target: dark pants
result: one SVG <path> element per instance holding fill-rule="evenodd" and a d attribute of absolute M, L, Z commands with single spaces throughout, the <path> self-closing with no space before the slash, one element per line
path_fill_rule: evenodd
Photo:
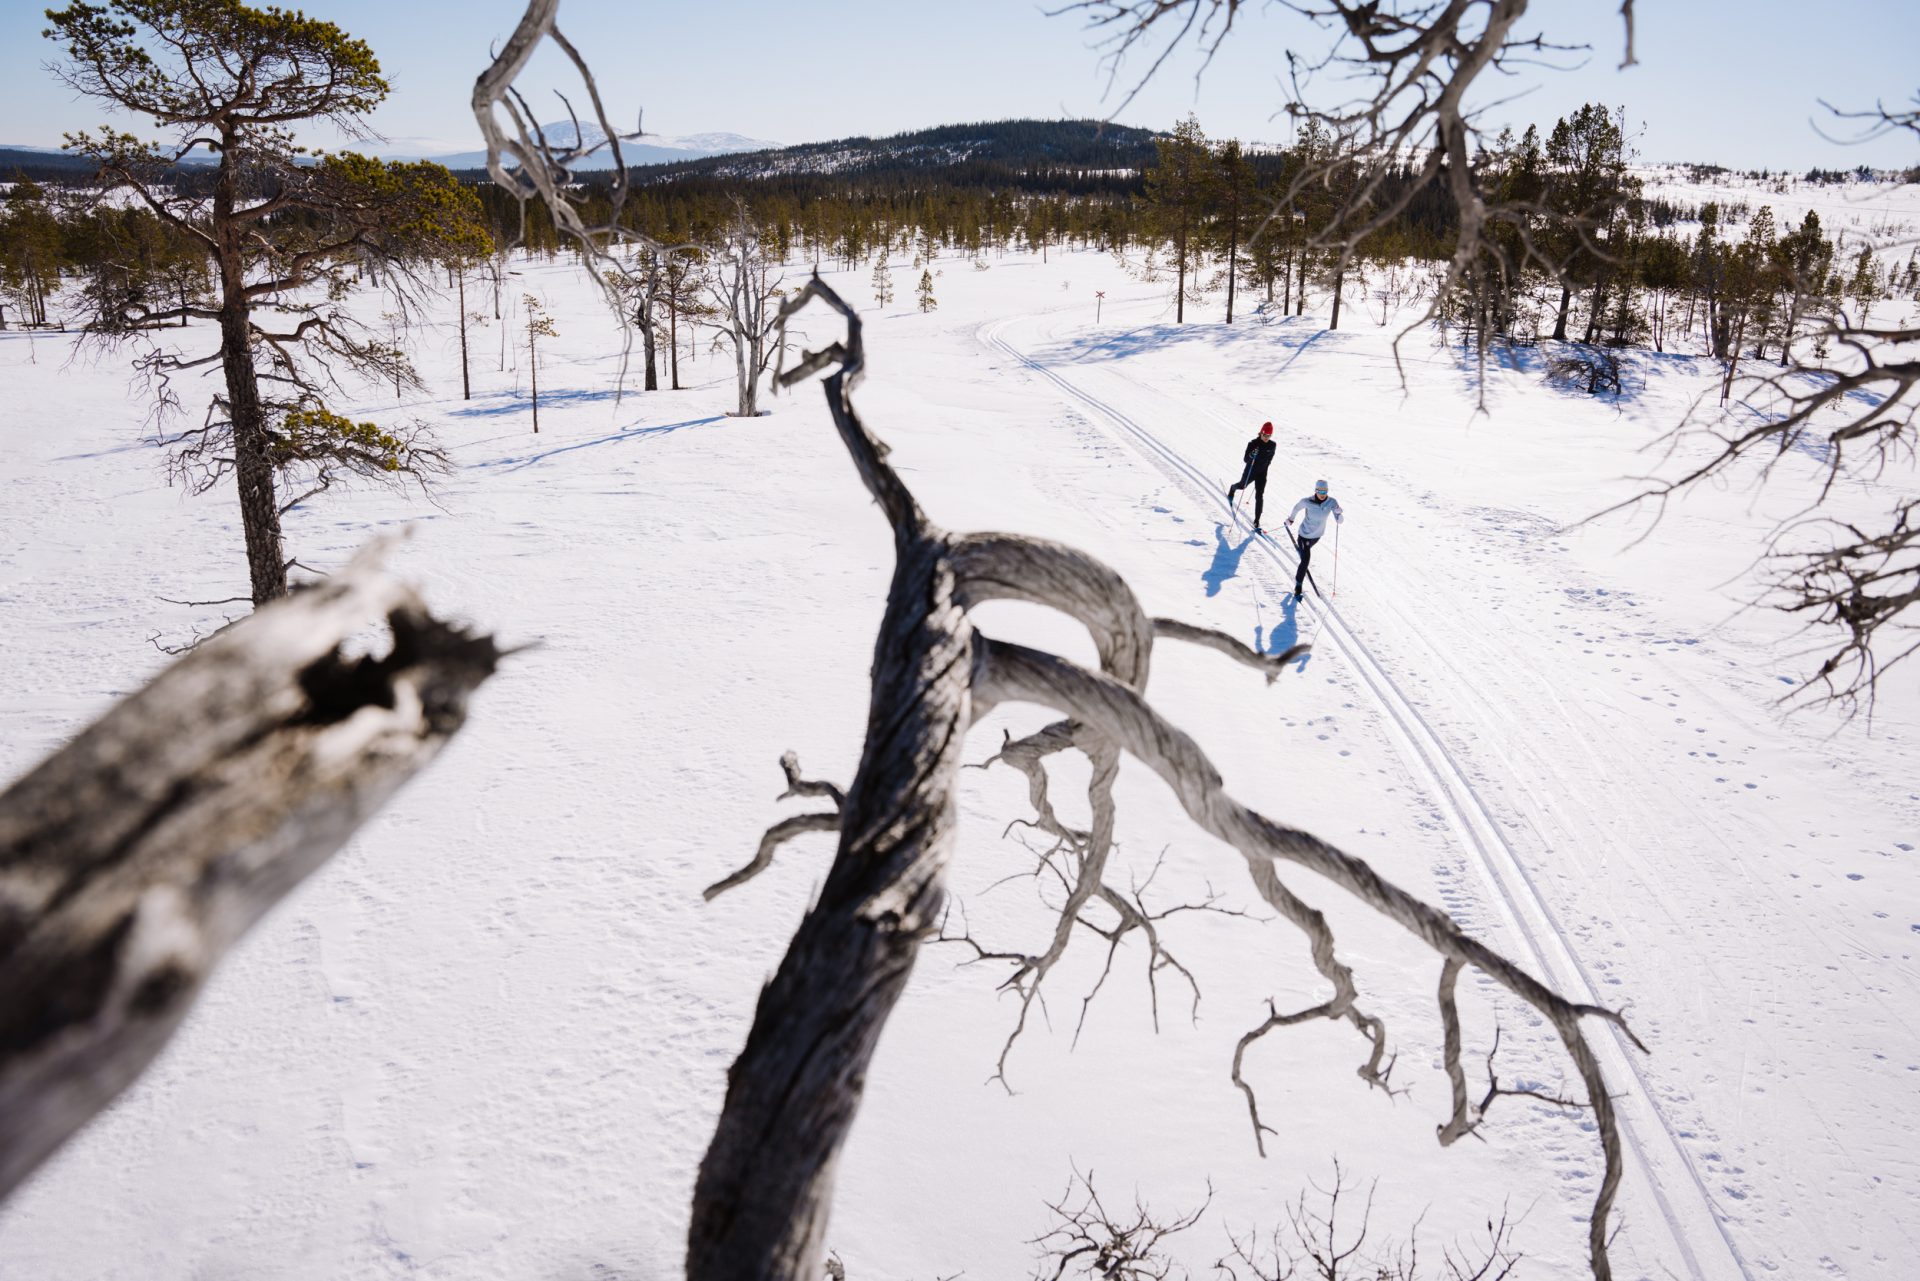
<path fill-rule="evenodd" d="M 1256 528 L 1260 526 L 1264 503 L 1264 490 L 1268 475 L 1264 470 L 1256 472 L 1254 462 L 1249 459 L 1239 481 L 1229 489 L 1229 501 L 1240 490 L 1251 484 L 1255 490 L 1255 503 L 1254 524 Z"/>
<path fill-rule="evenodd" d="M 1299 562 L 1294 590 L 1296 596 L 1302 595 L 1304 582 L 1308 573 L 1313 546 L 1320 540 L 1318 538 L 1310 539 L 1296 536 L 1295 543 L 1299 557 Z"/>

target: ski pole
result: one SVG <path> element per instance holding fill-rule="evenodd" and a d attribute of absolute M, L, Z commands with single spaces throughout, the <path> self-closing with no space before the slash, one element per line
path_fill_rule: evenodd
<path fill-rule="evenodd" d="M 1339 529 L 1344 522 L 1335 521 L 1334 553 L 1334 571 L 1332 577 L 1332 595 L 1337 596 L 1337 584 L 1339 557 Z"/>

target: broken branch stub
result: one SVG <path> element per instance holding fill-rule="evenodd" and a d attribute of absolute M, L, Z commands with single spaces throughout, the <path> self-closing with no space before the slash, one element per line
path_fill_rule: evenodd
<path fill-rule="evenodd" d="M 468 696 L 493 670 L 500 653 L 489 637 L 473 636 L 430 616 L 414 593 L 363 557 L 339 574 L 257 612 L 175 662 L 0 795 L 0 1098 L 0 1196 L 4 1196 L 139 1075 L 172 1034 L 220 957 L 273 905 L 344 843 L 398 787 L 429 763 L 465 719 Z M 343 658 L 341 641 L 384 617 L 393 643 L 382 657 Z"/>

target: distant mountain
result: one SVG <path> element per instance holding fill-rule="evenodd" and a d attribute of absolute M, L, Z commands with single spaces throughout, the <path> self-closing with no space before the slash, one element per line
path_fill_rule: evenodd
<path fill-rule="evenodd" d="M 1137 190 L 1142 171 L 1154 162 L 1154 131 L 1093 120 L 1044 120 L 1022 119 L 942 126 L 881 137 L 857 136 L 788 147 L 723 131 L 622 143 L 622 153 L 637 183 L 651 185 L 726 186 L 771 183 L 798 191 L 852 180 L 875 189 L 917 185 L 933 180 L 970 186 L 1077 192 Z M 0 147 L 0 181 L 18 172 L 42 180 L 82 180 L 91 169 L 90 163 L 48 148 Z M 483 150 L 447 154 L 389 153 L 388 159 L 431 159 L 476 181 L 484 175 Z M 570 121 L 543 126 L 554 146 L 570 144 L 575 136 Z M 611 169 L 611 149 L 604 147 L 579 165 L 582 170 Z M 1256 149 L 1249 156 L 1257 168 L 1272 159 Z M 601 137 L 596 127 L 585 127 L 589 143 Z"/>
<path fill-rule="evenodd" d="M 676 137 L 646 135 L 639 141 L 622 141 L 622 157 L 630 167 L 660 165 L 734 153 L 763 151 L 781 148 L 780 143 L 727 132 L 705 132 Z M 57 148 L 0 144 L 0 181 L 19 171 L 33 178 L 72 179 L 92 172 L 91 162 L 66 154 Z M 455 170 L 479 170 L 485 166 L 484 149 L 439 155 L 425 155 L 415 152 L 387 152 L 384 157 L 395 160 L 431 160 Z M 542 126 L 548 140 L 557 147 L 572 143 L 575 134 L 571 122 L 556 122 Z M 581 170 L 607 170 L 614 166 L 610 147 L 603 147 L 578 165 Z M 589 142 L 599 142 L 604 136 L 597 127 L 588 123 L 582 130 Z M 212 156 L 196 151 L 185 163 L 204 164 L 212 162 Z"/>
<path fill-rule="evenodd" d="M 84 181 L 93 175 L 97 168 L 96 163 L 52 148 L 0 145 L 0 181 L 9 181 L 19 176 L 39 181 L 71 182 Z"/>
<path fill-rule="evenodd" d="M 726 154 L 779 149 L 779 143 L 728 132 L 707 132 L 675 137 L 646 134 L 641 139 L 621 141 L 622 158 L 629 167 L 667 164 Z M 604 144 L 604 133 L 591 123 L 582 126 L 582 133 L 590 144 L 603 144 L 577 166 L 582 170 L 604 170 L 614 168 L 612 148 Z M 480 169 L 486 161 L 484 149 L 464 152 L 426 156 L 392 154 L 391 159 L 428 159 L 452 169 Z M 548 142 L 557 148 L 572 145 L 575 135 L 571 122 L 554 122 L 541 127 Z"/>
<path fill-rule="evenodd" d="M 943 126 L 876 138 L 866 136 L 653 164 L 635 175 L 645 181 L 667 183 L 699 177 L 740 181 L 766 180 L 805 175 L 845 175 L 903 171 L 966 170 L 983 177 L 990 173 L 1018 176 L 1064 172 L 1131 177 L 1154 161 L 1153 131 L 1090 120 L 1036 120 L 1026 119 Z"/>

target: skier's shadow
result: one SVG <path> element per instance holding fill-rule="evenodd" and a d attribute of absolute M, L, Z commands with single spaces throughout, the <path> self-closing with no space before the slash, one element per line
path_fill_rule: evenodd
<path fill-rule="evenodd" d="M 1255 537 L 1250 533 L 1236 545 L 1227 541 L 1225 524 L 1215 522 L 1216 546 L 1212 562 L 1201 576 L 1206 586 L 1206 595 L 1210 597 L 1217 595 L 1225 582 L 1237 576 L 1239 565 L 1245 551 Z"/>
<path fill-rule="evenodd" d="M 1281 619 L 1273 626 L 1263 640 L 1260 627 L 1256 625 L 1255 648 L 1261 653 L 1275 655 L 1282 653 L 1299 642 L 1298 599 L 1290 594 L 1281 599 Z M 1298 657 L 1295 671 L 1302 671 L 1310 660 L 1311 652 Z"/>

